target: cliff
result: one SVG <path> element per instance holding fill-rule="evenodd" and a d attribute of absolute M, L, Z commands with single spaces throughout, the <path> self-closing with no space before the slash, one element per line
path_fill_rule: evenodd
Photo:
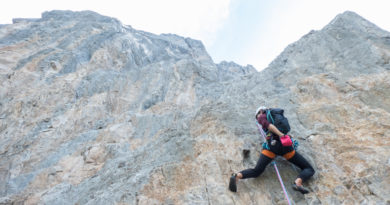
<path fill-rule="evenodd" d="M 52 11 L 43 13 L 41 19 L 15 19 L 13 24 L 0 26 L 0 204 L 286 204 L 277 176 L 270 165 L 259 178 L 239 181 L 237 194 L 227 190 L 229 174 L 254 166 L 259 156 L 261 141 L 254 120 L 254 112 L 259 105 L 284 108 L 292 128 L 291 134 L 301 142 L 299 150 L 315 168 L 316 174 L 306 185 L 312 193 L 304 195 L 294 192 L 290 185 L 298 173 L 294 167 L 281 158 L 276 160 L 290 196 L 296 204 L 390 204 L 390 139 L 390 34 L 352 12 L 342 13 L 320 31 L 312 31 L 287 47 L 267 68 L 258 73 L 252 66 L 243 67 L 232 62 L 215 64 L 200 41 L 171 34 L 156 35 L 124 25 L 118 20 L 91 12 Z M 251 150 L 248 158 L 243 158 L 243 149 Z"/>

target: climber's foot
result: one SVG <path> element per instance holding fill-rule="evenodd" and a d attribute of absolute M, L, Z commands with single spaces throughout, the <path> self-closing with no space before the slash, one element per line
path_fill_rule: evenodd
<path fill-rule="evenodd" d="M 231 177 L 230 178 L 229 186 L 229 190 L 233 192 L 237 192 L 237 188 L 236 181 L 237 174 L 233 173 Z"/>
<path fill-rule="evenodd" d="M 309 190 L 305 188 L 301 185 L 299 186 L 295 183 L 293 183 L 293 189 L 300 192 L 300 193 L 305 194 L 309 193 Z"/>

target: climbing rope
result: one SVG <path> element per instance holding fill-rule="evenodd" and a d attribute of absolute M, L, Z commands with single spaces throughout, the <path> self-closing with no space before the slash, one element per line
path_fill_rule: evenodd
<path fill-rule="evenodd" d="M 291 202 L 288 195 L 287 191 L 285 187 L 282 179 L 279 172 L 275 161 L 273 161 L 272 164 L 273 164 L 277 174 L 279 180 L 285 195 L 285 199 L 286 198 L 289 205 L 291 205 Z M 265 134 L 260 124 L 256 121 L 257 126 L 265 142 L 266 142 L 266 139 Z"/>

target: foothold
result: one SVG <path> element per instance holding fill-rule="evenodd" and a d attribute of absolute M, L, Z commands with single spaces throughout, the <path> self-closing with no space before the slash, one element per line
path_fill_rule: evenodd
<path fill-rule="evenodd" d="M 57 70 L 57 67 L 55 62 L 50 62 L 50 65 L 53 70 Z"/>
<path fill-rule="evenodd" d="M 118 168 L 121 168 L 125 166 L 125 162 L 120 162 L 118 166 Z"/>
<path fill-rule="evenodd" d="M 244 158 L 248 158 L 250 154 L 250 152 L 251 144 L 247 142 L 246 142 L 243 147 L 243 154 Z"/>
<path fill-rule="evenodd" d="M 244 158 L 248 158 L 250 153 L 250 150 L 248 149 L 243 149 L 243 154 Z"/>

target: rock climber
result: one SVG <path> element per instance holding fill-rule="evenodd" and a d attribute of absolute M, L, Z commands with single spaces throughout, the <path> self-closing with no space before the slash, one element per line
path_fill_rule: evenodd
<path fill-rule="evenodd" d="M 264 106 L 260 106 L 256 111 L 255 115 L 256 119 L 263 129 L 267 134 L 267 146 L 263 146 L 263 148 L 259 159 L 254 169 L 247 169 L 237 173 L 233 173 L 230 179 L 229 185 L 229 189 L 233 192 L 237 192 L 237 183 L 239 179 L 254 178 L 258 177 L 265 169 L 268 164 L 278 155 L 283 156 L 287 160 L 297 166 L 301 169 L 301 171 L 296 179 L 293 183 L 293 189 L 303 194 L 309 193 L 309 190 L 303 187 L 302 183 L 306 181 L 314 175 L 315 171 L 307 160 L 300 154 L 294 149 L 293 145 L 287 146 L 283 146 L 280 139 L 286 136 L 287 133 L 283 133 L 273 124 L 268 121 L 266 113 L 267 108 Z"/>

